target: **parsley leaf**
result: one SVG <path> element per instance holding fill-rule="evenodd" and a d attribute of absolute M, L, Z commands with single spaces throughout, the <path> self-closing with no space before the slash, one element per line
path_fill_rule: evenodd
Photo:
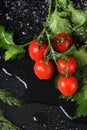
<path fill-rule="evenodd" d="M 11 59 L 13 59 L 19 57 L 20 54 L 22 58 L 23 54 L 24 56 L 25 51 L 24 46 L 20 45 L 16 45 L 13 40 L 13 33 L 9 32 L 5 32 L 5 30 L 3 26 L 0 26 L 0 48 L 2 48 L 6 50 L 5 55 L 4 54 L 5 61 Z"/>
<path fill-rule="evenodd" d="M 9 47 L 7 51 L 6 51 L 4 56 L 5 60 L 13 59 L 19 55 L 17 54 L 21 54 L 22 57 L 24 55 L 22 53 L 26 52 L 25 51 L 23 47 L 21 46 L 16 45 L 14 46 Z"/>
<path fill-rule="evenodd" d="M 71 33 L 71 25 L 68 19 L 60 17 L 58 13 L 59 12 L 55 10 L 51 15 L 50 20 L 49 18 L 48 26 L 52 31 L 55 35 L 57 33 L 64 32 Z"/>
<path fill-rule="evenodd" d="M 87 116 L 87 84 L 83 84 L 85 85 L 81 87 L 83 88 L 73 96 L 73 100 L 76 101 L 77 106 L 76 115 L 75 114 L 76 117 Z"/>
<path fill-rule="evenodd" d="M 5 30 L 3 26 L 0 26 L 0 49 L 2 46 L 3 49 L 7 49 L 11 46 L 14 45 L 13 38 L 13 33 L 11 32 L 5 32 Z"/>
<path fill-rule="evenodd" d="M 73 56 L 77 59 L 76 60 L 79 66 L 87 65 L 87 52 L 85 48 L 79 48 L 77 51 L 76 49 Z"/>
<path fill-rule="evenodd" d="M 86 11 L 84 11 L 77 9 L 74 8 L 74 4 L 71 2 L 69 2 L 68 9 L 69 12 L 70 10 L 71 14 L 71 19 L 74 24 L 75 25 L 79 27 L 80 26 L 84 24 L 87 19 L 87 15 Z"/>
<path fill-rule="evenodd" d="M 81 26 L 75 30 L 74 35 L 76 36 L 76 40 L 78 37 L 79 41 L 80 42 L 84 42 L 82 43 L 87 44 L 87 19 L 86 22 L 82 25 L 84 26 Z"/>

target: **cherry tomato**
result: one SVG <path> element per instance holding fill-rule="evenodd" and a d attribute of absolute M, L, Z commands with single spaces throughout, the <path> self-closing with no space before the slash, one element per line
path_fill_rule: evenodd
<path fill-rule="evenodd" d="M 35 38 L 30 44 L 28 47 L 28 51 L 31 58 L 31 59 L 37 61 L 35 60 L 40 60 L 44 59 L 44 55 L 47 50 L 48 45 L 46 45 L 48 44 L 43 41 L 42 40 L 42 44 L 39 46 Z"/>
<path fill-rule="evenodd" d="M 52 62 L 51 61 L 47 61 L 41 60 L 40 61 L 36 61 L 34 65 L 34 72 L 39 79 L 43 79 L 44 80 L 49 79 L 53 76 L 54 72 L 54 66 Z"/>
<path fill-rule="evenodd" d="M 60 77 L 58 81 L 58 88 L 61 93 L 66 96 L 70 96 L 74 94 L 75 94 L 76 90 L 77 92 L 78 84 L 77 80 L 74 76 L 71 76 L 67 77 Z"/>
<path fill-rule="evenodd" d="M 59 59 L 57 63 L 57 68 L 60 73 L 60 74 L 64 74 L 68 73 L 69 74 L 73 74 L 76 70 L 76 60 L 71 56 L 66 56 L 66 57 Z"/>
<path fill-rule="evenodd" d="M 57 34 L 53 39 L 53 44 L 54 48 L 56 51 L 60 51 L 60 52 L 68 50 L 71 46 L 72 44 L 72 37 L 68 34 L 64 32 Z"/>

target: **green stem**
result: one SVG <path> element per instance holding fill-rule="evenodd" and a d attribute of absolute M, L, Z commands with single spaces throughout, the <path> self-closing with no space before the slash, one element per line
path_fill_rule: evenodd
<path fill-rule="evenodd" d="M 44 24 L 44 28 L 40 34 L 37 38 L 37 40 L 38 40 L 42 37 L 45 32 L 46 29 Z"/>
<path fill-rule="evenodd" d="M 52 5 L 52 0 L 50 0 L 49 5 L 48 11 L 48 15 L 46 21 L 46 25 L 47 25 L 51 15 L 51 11 Z"/>
<path fill-rule="evenodd" d="M 57 11 L 57 4 L 58 4 L 57 0 L 55 0 L 55 11 Z"/>
<path fill-rule="evenodd" d="M 31 42 L 29 42 L 23 45 L 19 45 L 23 47 L 24 47 L 28 46 Z"/>
<path fill-rule="evenodd" d="M 56 61 L 55 52 L 51 44 L 50 37 L 50 36 L 46 30 L 46 35 L 48 40 L 48 44 L 50 49 L 50 51 L 52 54 L 53 59 L 56 64 L 57 64 Z"/>

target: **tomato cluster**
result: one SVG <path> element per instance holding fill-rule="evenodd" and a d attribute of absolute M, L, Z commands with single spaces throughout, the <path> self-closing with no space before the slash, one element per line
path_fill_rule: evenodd
<path fill-rule="evenodd" d="M 56 60 L 56 66 L 58 67 L 55 67 L 54 62 L 53 63 L 50 59 L 46 60 L 46 56 L 49 55 L 50 51 L 49 46 L 49 44 L 43 40 L 39 43 L 37 39 L 33 39 L 35 40 L 31 41 L 30 45 L 28 46 L 28 50 L 30 58 L 35 61 L 34 68 L 34 72 L 36 76 L 40 79 L 46 80 L 51 78 L 54 74 L 56 69 L 57 69 L 59 74 L 60 74 L 60 78 L 58 80 L 58 88 L 61 93 L 66 96 L 69 96 L 73 94 L 77 91 L 78 86 L 78 82 L 76 78 L 73 76 L 72 75 L 76 70 L 76 65 L 77 67 L 76 61 L 73 56 L 68 55 L 64 55 Z M 72 37 L 68 34 L 63 32 L 58 34 L 52 39 L 52 45 L 53 49 L 57 52 L 57 51 L 60 52 L 60 53 L 65 51 L 69 49 L 72 45 Z"/>
<path fill-rule="evenodd" d="M 58 88 L 63 95 L 68 96 L 72 95 L 73 94 L 77 91 L 78 85 L 77 79 L 73 76 L 71 76 L 76 70 L 76 59 L 75 61 L 74 57 L 70 56 L 65 56 L 67 57 L 63 56 L 65 57 L 60 58 L 57 63 L 58 63 L 57 66 L 58 64 L 57 68 L 59 72 L 61 75 L 59 79 L 58 80 Z"/>
<path fill-rule="evenodd" d="M 53 75 L 55 71 L 55 69 L 53 63 L 49 60 L 45 61 L 47 60 L 44 60 L 44 58 L 48 53 L 48 48 L 47 50 L 48 46 L 48 45 L 45 41 L 41 41 L 43 42 L 39 45 L 36 39 L 34 39 L 31 43 L 28 48 L 29 56 L 30 54 L 31 59 L 35 61 L 34 68 L 34 72 L 39 79 L 41 79 L 45 80 L 50 79 Z"/>

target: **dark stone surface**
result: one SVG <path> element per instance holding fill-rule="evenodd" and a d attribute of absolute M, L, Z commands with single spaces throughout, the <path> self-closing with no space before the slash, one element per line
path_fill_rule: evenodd
<path fill-rule="evenodd" d="M 28 0 L 1 0 L 0 5 L 0 24 L 3 24 L 6 28 L 6 30 L 12 30 L 14 33 L 14 39 L 15 43 L 20 44 L 25 43 L 33 39 L 34 36 L 39 34 L 43 28 L 43 25 L 46 19 L 48 6 L 48 1 L 46 0 L 34 0 L 36 1 Z"/>
<path fill-rule="evenodd" d="M 59 105 L 62 105 L 63 107 L 70 116 L 74 114 L 75 112 L 75 104 L 69 102 L 61 101 L 58 98 L 59 93 L 55 87 L 52 79 L 48 81 L 42 81 L 38 79 L 37 78 L 34 74 L 33 70 L 33 66 L 34 62 L 30 60 L 28 56 L 27 55 L 24 59 L 5 62 L 1 59 L 0 60 L 0 86 L 8 90 L 16 96 L 24 100 L 25 105 L 21 108 L 15 108 L 17 107 L 12 108 L 0 101 L 0 106 L 3 110 L 7 118 L 11 120 L 14 123 L 18 125 L 21 129 L 22 130 L 46 130 L 46 128 L 43 128 L 41 124 L 37 124 L 33 119 L 33 115 L 37 112 L 43 112 L 47 113 L 50 117 L 51 119 L 50 130 L 87 130 L 87 125 L 84 125 L 84 123 L 87 119 L 84 118 L 80 119 L 74 121 L 69 119 L 62 111 L 59 107 Z M 36 1 L 28 0 L 0 0 L 0 24 L 3 24 L 6 28 L 6 30 L 12 30 L 14 33 L 14 41 L 19 44 L 23 44 L 30 40 L 34 37 L 35 34 L 38 35 L 42 29 L 46 18 L 47 14 L 48 3 L 47 0 L 34 0 Z M 85 9 L 85 6 L 86 0 L 75 0 L 76 2 L 76 7 L 79 8 Z M 23 83 L 18 80 L 16 76 L 17 76 L 21 79 L 26 83 L 28 88 L 26 90 Z M 12 76 L 8 75 L 11 74 Z"/>

